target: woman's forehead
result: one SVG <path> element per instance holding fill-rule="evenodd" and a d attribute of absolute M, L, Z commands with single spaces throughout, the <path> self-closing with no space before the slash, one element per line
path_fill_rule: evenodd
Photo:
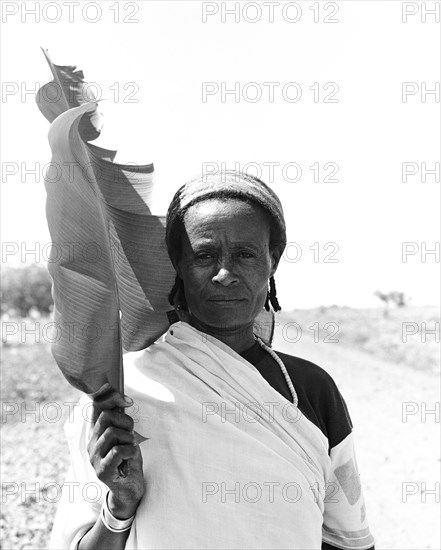
<path fill-rule="evenodd" d="M 216 239 L 217 236 L 223 236 L 234 242 L 244 241 L 262 241 L 263 237 L 270 235 L 270 226 L 268 216 L 261 208 L 237 199 L 220 200 L 216 199 L 211 199 L 196 204 L 190 207 L 184 217 L 184 224 L 186 232 L 191 239 L 196 238 L 203 240 Z"/>
<path fill-rule="evenodd" d="M 249 222 L 254 219 L 258 224 L 265 220 L 269 226 L 268 216 L 262 208 L 239 199 L 225 199 L 213 198 L 196 203 L 189 207 L 184 216 L 184 223 L 186 226 L 195 223 L 213 223 L 226 221 L 237 222 Z"/>

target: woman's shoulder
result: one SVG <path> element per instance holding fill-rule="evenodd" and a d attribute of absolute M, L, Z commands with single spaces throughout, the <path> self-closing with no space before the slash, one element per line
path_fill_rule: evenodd
<path fill-rule="evenodd" d="M 277 354 L 284 364 L 287 369 L 289 374 L 295 376 L 296 382 L 303 382 L 314 383 L 315 390 L 320 389 L 324 391 L 331 392 L 339 391 L 335 382 L 331 375 L 326 370 L 315 363 L 304 358 L 299 357 L 276 351 Z"/>
<path fill-rule="evenodd" d="M 292 381 L 298 397 L 299 408 L 306 417 L 319 427 L 329 440 L 329 447 L 331 448 L 337 445 L 351 433 L 353 427 L 347 406 L 337 384 L 327 371 L 315 363 L 303 358 L 275 351 L 283 362 Z"/>

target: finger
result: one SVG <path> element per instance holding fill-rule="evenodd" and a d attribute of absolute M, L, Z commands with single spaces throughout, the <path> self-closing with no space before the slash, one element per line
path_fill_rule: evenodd
<path fill-rule="evenodd" d="M 128 445 L 117 445 L 112 447 L 106 456 L 101 460 L 100 467 L 103 477 L 105 476 L 114 480 L 116 476 L 119 477 L 118 468 L 124 460 L 132 459 L 138 457 L 140 452 L 138 446 Z"/>
<path fill-rule="evenodd" d="M 109 390 L 97 397 L 93 401 L 93 408 L 92 423 L 95 423 L 101 412 L 105 410 L 110 410 L 115 408 L 119 408 L 123 409 L 129 407 L 133 405 L 133 401 L 129 396 L 124 396 L 120 393 L 110 388 Z"/>
<path fill-rule="evenodd" d="M 128 432 L 128 431 L 119 429 L 112 426 L 107 428 L 97 441 L 95 447 L 95 451 L 99 456 L 103 458 L 107 455 L 111 448 L 117 445 L 132 445 L 132 446 L 136 444 L 136 438 L 133 432 Z"/>
<path fill-rule="evenodd" d="M 129 432 L 133 432 L 134 426 L 134 420 L 128 415 L 117 410 L 104 410 L 100 415 L 96 421 L 89 441 L 88 449 L 95 446 L 98 440 L 106 430 L 107 428 L 112 427 L 118 428 Z"/>

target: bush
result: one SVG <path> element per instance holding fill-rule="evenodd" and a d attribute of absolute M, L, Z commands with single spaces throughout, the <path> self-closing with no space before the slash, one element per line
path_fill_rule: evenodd
<path fill-rule="evenodd" d="M 51 287 L 52 283 L 51 278 L 46 268 L 35 265 L 29 265 L 25 267 L 13 268 L 5 268 L 2 272 L 0 297 L 1 295 L 1 313 L 12 313 L 23 316 L 27 316 L 32 309 L 37 310 L 40 314 L 45 315 L 49 314 L 53 308 L 53 301 L 51 293 Z"/>

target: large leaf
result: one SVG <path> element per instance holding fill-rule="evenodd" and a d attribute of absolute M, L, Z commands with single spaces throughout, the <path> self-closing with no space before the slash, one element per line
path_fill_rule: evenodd
<path fill-rule="evenodd" d="M 82 71 L 76 70 L 76 66 L 62 66 L 52 63 L 47 50 L 41 48 L 44 54 L 53 75 L 53 80 L 41 87 L 36 94 L 36 101 L 40 110 L 47 119 L 51 122 L 62 113 L 71 108 L 79 106 L 85 103 L 95 102 L 96 98 L 91 89 L 84 80 L 84 75 Z M 97 109 L 85 114 L 79 124 L 79 132 L 82 138 L 86 141 L 90 141 L 96 139 L 101 133 L 103 122 L 101 113 Z"/>
<path fill-rule="evenodd" d="M 52 277 L 57 340 L 53 345 L 53 353 L 58 365 L 71 384 L 89 394 L 95 394 L 106 384 L 122 391 L 123 385 L 121 363 L 122 346 L 129 351 L 144 349 L 166 331 L 169 324 L 166 312 L 170 310 L 167 297 L 174 280 L 174 272 L 165 248 L 164 218 L 152 215 L 149 207 L 154 181 L 154 169 L 152 164 L 128 168 L 113 162 L 115 152 L 102 149 L 86 142 L 81 129 L 84 120 L 92 121 L 97 110 L 97 103 L 84 103 L 72 108 L 65 97 L 65 109 L 54 117 L 49 133 L 52 156 L 51 168 L 45 179 L 47 194 L 46 214 L 53 245 L 48 265 Z M 74 68 L 64 68 L 74 83 L 78 79 Z M 39 103 L 42 112 L 49 112 Z M 57 108 L 63 108 L 61 100 Z"/>

